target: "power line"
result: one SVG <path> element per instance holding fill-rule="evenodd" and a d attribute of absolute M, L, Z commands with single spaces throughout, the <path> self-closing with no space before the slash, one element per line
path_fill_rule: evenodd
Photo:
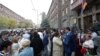
<path fill-rule="evenodd" d="M 31 3 L 33 7 L 32 11 L 33 10 L 36 12 L 37 16 L 37 25 L 38 23 L 38 18 L 39 14 L 38 16 L 38 11 L 39 10 L 35 9 L 33 1 L 31 0 Z"/>
<path fill-rule="evenodd" d="M 33 1 L 31 0 L 31 2 L 33 9 L 35 9 Z"/>

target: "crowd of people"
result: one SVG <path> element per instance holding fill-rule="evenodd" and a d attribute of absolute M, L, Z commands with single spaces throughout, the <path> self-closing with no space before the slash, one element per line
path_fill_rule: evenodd
<path fill-rule="evenodd" d="M 81 28 L 78 32 L 77 30 L 77 33 L 72 31 L 69 27 L 67 27 L 63 29 L 58 30 L 60 29 L 36 29 L 17 31 L 2 31 L 0 34 L 0 56 L 100 56 L 100 48 L 99 46 L 100 38 L 99 38 L 97 33 L 92 29 L 88 29 L 85 34 Z"/>

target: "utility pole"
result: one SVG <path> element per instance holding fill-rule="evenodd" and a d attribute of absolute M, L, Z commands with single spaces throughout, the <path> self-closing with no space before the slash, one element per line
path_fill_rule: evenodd
<path fill-rule="evenodd" d="M 32 3 L 33 9 L 32 10 L 36 12 L 37 16 L 37 26 L 38 24 L 38 9 L 37 11 L 34 7 L 33 1 L 31 0 L 31 5 Z"/>
<path fill-rule="evenodd" d="M 32 9 L 36 12 L 37 16 L 37 26 L 38 24 L 38 17 L 39 13 L 38 15 L 38 10 L 34 9 Z"/>

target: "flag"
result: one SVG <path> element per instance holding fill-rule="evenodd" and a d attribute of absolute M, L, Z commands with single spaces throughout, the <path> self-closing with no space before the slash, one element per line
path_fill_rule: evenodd
<path fill-rule="evenodd" d="M 87 5 L 87 4 L 86 0 L 81 0 L 81 7 L 82 5 L 81 10 L 81 14 L 83 14 L 83 12 L 85 9 Z"/>
<path fill-rule="evenodd" d="M 82 9 L 84 10 L 86 8 L 87 4 L 86 0 L 82 0 Z"/>

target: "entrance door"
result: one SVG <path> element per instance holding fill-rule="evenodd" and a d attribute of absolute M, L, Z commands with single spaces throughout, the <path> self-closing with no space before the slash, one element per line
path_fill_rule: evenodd
<path fill-rule="evenodd" d="M 91 26 L 92 28 L 93 23 L 92 16 L 88 16 L 84 18 L 84 28 L 85 32 L 87 32 L 87 28 L 88 30 Z"/>
<path fill-rule="evenodd" d="M 96 19 L 99 23 L 100 21 L 100 13 L 97 14 L 97 19 Z"/>

